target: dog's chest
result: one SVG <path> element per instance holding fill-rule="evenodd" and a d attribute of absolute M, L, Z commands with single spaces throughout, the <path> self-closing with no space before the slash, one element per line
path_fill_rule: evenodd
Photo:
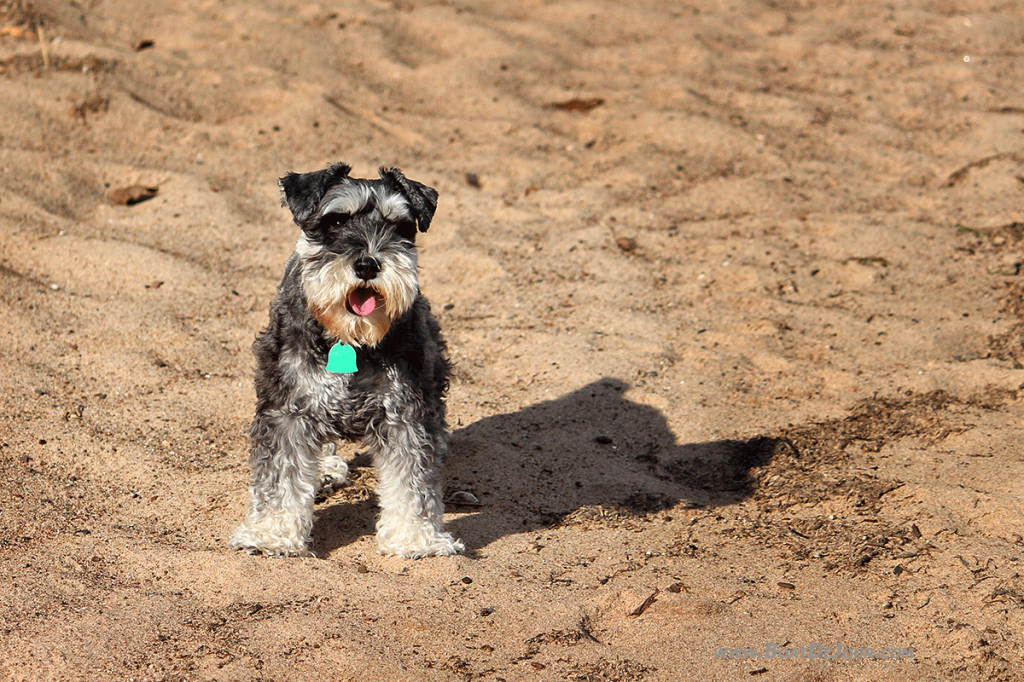
<path fill-rule="evenodd" d="M 337 373 L 327 370 L 327 361 L 316 356 L 307 356 L 303 362 L 292 365 L 296 390 L 300 400 L 308 401 L 321 423 L 332 424 L 343 436 L 356 437 L 361 435 L 372 416 L 381 409 L 381 387 L 388 382 L 387 372 L 375 366 L 363 366 L 351 373 Z"/>

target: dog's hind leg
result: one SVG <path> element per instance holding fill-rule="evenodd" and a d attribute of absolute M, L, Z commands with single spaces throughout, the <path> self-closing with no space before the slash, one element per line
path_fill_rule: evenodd
<path fill-rule="evenodd" d="M 333 491 L 347 484 L 349 468 L 344 459 L 337 455 L 337 445 L 333 442 L 328 442 L 322 446 L 319 458 L 319 475 L 317 491 L 317 497 L 324 497 Z"/>
<path fill-rule="evenodd" d="M 312 529 L 314 496 L 320 476 L 321 441 L 312 420 L 300 415 L 282 414 L 274 409 L 257 415 L 251 429 L 252 449 L 250 457 L 251 472 L 250 507 L 241 526 L 231 536 L 230 545 L 237 549 L 271 555 L 300 556 L 307 554 Z"/>

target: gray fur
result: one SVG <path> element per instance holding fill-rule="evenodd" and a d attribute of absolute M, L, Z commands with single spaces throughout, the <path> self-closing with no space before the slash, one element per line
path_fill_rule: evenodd
<path fill-rule="evenodd" d="M 350 179 L 347 167 L 340 163 L 325 170 L 281 178 L 284 201 L 302 232 L 270 310 L 270 322 L 255 342 L 257 409 L 251 428 L 251 501 L 249 511 L 229 543 L 237 549 L 275 555 L 301 555 L 309 553 L 314 497 L 326 469 L 344 475 L 345 465 L 334 455 L 333 440 L 358 441 L 371 454 L 380 479 L 378 490 L 382 509 L 376 528 L 379 551 L 412 558 L 457 553 L 464 546 L 442 530 L 441 465 L 448 449 L 445 402 L 450 366 L 443 337 L 415 278 L 415 233 L 428 227 L 438 200 L 436 191 L 407 179 L 396 169 L 381 170 L 381 181 Z M 339 340 L 355 347 L 358 370 L 355 374 L 336 374 L 326 371 L 329 349 Z M 379 302 L 377 310 L 364 318 L 356 315 L 346 298 L 354 288 L 371 289 Z M 354 264 L 371 257 L 380 267 L 359 271 L 374 278 L 368 281 L 355 274 Z"/>

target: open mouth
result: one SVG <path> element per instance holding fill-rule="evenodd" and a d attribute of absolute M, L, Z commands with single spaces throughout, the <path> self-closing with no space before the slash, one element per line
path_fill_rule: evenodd
<path fill-rule="evenodd" d="M 366 287 L 360 287 L 355 289 L 350 293 L 347 301 L 349 310 L 354 314 L 361 317 L 366 317 L 373 313 L 382 302 L 374 289 Z"/>

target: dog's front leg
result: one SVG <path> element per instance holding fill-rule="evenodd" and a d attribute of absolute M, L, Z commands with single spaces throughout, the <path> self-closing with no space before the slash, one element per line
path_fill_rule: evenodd
<path fill-rule="evenodd" d="M 230 544 L 237 549 L 269 555 L 302 556 L 307 554 L 312 529 L 314 497 L 319 476 L 320 441 L 312 420 L 303 416 L 270 411 L 257 415 L 251 429 L 252 449 L 250 458 L 251 472 L 251 498 L 249 510 L 242 524 L 231 537 Z"/>
<path fill-rule="evenodd" d="M 442 515 L 443 511 L 441 472 L 443 434 L 431 437 L 419 422 L 403 419 L 387 419 L 367 440 L 379 478 L 378 490 L 381 512 L 377 525 L 377 542 L 379 551 L 386 555 L 397 555 L 407 558 L 450 555 L 464 551 L 464 544 L 443 531 Z"/>

